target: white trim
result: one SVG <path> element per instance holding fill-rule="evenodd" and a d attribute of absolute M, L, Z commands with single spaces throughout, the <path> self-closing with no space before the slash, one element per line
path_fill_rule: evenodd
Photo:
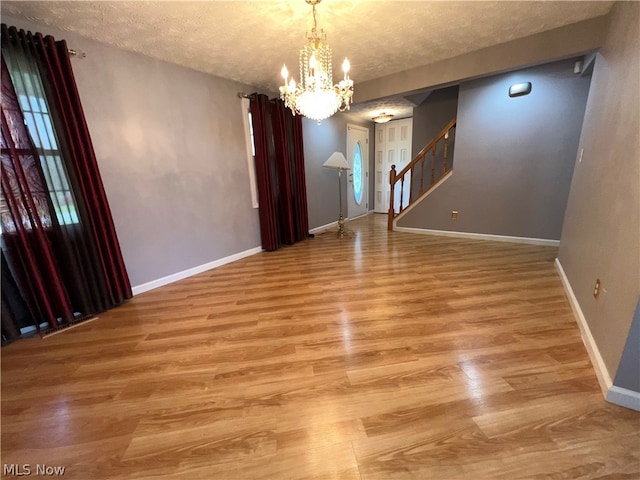
<path fill-rule="evenodd" d="M 316 234 L 338 226 L 338 222 L 336 221 L 308 230 L 310 234 Z M 376 212 L 372 211 L 374 210 L 370 210 L 365 213 L 356 217 L 350 218 L 346 218 L 344 222 L 349 222 L 369 215 Z"/>
<path fill-rule="evenodd" d="M 256 247 L 226 257 L 167 276 L 133 287 L 132 290 L 134 296 L 172 283 L 189 277 L 247 257 L 259 253 L 263 251 L 262 247 Z"/>
<path fill-rule="evenodd" d="M 350 217 L 345 219 L 346 222 L 352 221 L 358 219 L 363 218 L 373 213 L 371 210 L 367 210 L 366 212 L 360 215 L 354 217 Z"/>
<path fill-rule="evenodd" d="M 316 234 L 332 228 L 338 226 L 338 222 L 337 221 L 326 224 L 309 230 L 309 233 L 314 234 Z"/>
<path fill-rule="evenodd" d="M 546 246 L 558 246 L 560 242 L 557 240 L 521 237 L 474 233 L 450 231 L 424 229 L 408 227 L 395 227 L 394 231 L 406 232 L 413 233 L 461 238 L 472 239 L 528 244 Z"/>
<path fill-rule="evenodd" d="M 627 389 L 613 385 L 608 391 L 606 395 L 606 401 L 628 408 L 638 411 L 640 411 L 640 393 Z"/>
<path fill-rule="evenodd" d="M 393 229 L 396 230 L 396 228 L 404 228 L 402 227 L 397 227 L 397 223 L 403 216 L 414 208 L 419 204 L 434 191 L 442 184 L 452 176 L 454 170 L 450 170 L 449 172 L 442 177 L 417 201 L 410 205 L 394 218 L 393 223 Z"/>
<path fill-rule="evenodd" d="M 599 384 L 604 396 L 608 399 L 608 392 L 612 387 L 612 381 L 603 359 L 600 353 L 597 345 L 590 331 L 588 324 L 568 279 L 558 258 L 555 258 L 555 266 L 559 274 L 561 281 L 577 322 L 584 343 L 597 377 Z"/>

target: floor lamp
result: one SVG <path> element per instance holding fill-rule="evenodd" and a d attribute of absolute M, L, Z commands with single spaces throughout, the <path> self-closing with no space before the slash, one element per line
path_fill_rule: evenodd
<path fill-rule="evenodd" d="M 323 165 L 323 167 L 330 168 L 338 170 L 339 199 L 340 210 L 339 215 L 337 236 L 343 239 L 346 233 L 344 227 L 344 219 L 342 205 L 341 173 L 344 170 L 349 170 L 350 166 L 345 157 L 341 152 L 334 152 Z"/>

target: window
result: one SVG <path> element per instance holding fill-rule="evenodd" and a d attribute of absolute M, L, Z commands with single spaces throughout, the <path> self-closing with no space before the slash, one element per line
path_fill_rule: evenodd
<path fill-rule="evenodd" d="M 79 222 L 76 206 L 62 159 L 47 103 L 45 99 L 43 88 L 38 75 L 29 71 L 29 65 L 22 66 L 20 59 L 7 55 L 6 59 L 10 74 L 26 124 L 29 133 L 39 157 L 49 193 L 59 225 L 65 225 L 74 224 Z"/>
<path fill-rule="evenodd" d="M 353 186 L 354 198 L 357 205 L 360 205 L 362 202 L 363 193 L 362 174 L 363 168 L 362 162 L 363 162 L 360 142 L 357 142 L 355 146 L 354 152 L 353 165 Z"/>

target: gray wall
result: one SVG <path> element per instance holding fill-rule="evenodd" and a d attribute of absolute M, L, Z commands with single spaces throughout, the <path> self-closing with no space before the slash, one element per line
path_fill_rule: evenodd
<path fill-rule="evenodd" d="M 411 68 L 401 72 L 359 83 L 354 93 L 354 101 L 361 102 L 431 88 L 436 88 L 471 79 L 527 67 L 552 61 L 569 58 L 594 51 L 601 46 L 604 40 L 609 17 L 605 15 L 508 42 L 474 51 L 428 65 Z"/>
<path fill-rule="evenodd" d="M 615 377 L 630 328 L 634 310 L 640 291 L 640 115 L 639 16 L 640 4 L 636 2 L 620 2 L 615 5 L 607 38 L 597 57 L 579 146 L 584 149 L 583 162 L 576 164 L 566 211 L 558 257 L 573 289 L 610 376 Z M 602 293 L 597 300 L 591 295 L 596 278 L 601 279 Z M 638 369 L 638 364 L 629 367 Z"/>
<path fill-rule="evenodd" d="M 423 147 L 435 137 L 452 118 L 456 116 L 458 103 L 458 92 L 459 88 L 457 85 L 451 87 L 435 90 L 418 106 L 413 109 L 413 126 L 412 149 L 412 157 L 420 152 Z"/>
<path fill-rule="evenodd" d="M 30 24 L 4 15 L 2 21 L 10 25 L 54 35 L 58 39 L 66 39 L 70 47 L 86 51 L 87 59 L 72 59 L 78 87 L 129 276 L 135 286 L 225 257 L 260 245 L 258 214 L 251 204 L 241 107 L 237 92 L 249 87 L 137 54 L 131 53 L 42 25 Z"/>
<path fill-rule="evenodd" d="M 590 80 L 573 74 L 574 61 L 566 60 L 546 65 L 464 83 L 459 87 L 458 118 L 452 177 L 398 221 L 398 226 L 442 230 L 559 240 Z M 509 98 L 508 93 L 510 85 L 526 81 L 532 82 L 532 91 L 528 96 Z M 458 220 L 450 220 L 451 210 L 459 211 Z"/>
<path fill-rule="evenodd" d="M 413 159 L 457 114 L 459 85 L 433 91 L 421 104 L 413 109 L 412 154 Z M 412 177 L 411 184 L 413 198 L 418 198 L 423 188 L 428 187 L 431 173 L 431 163 L 433 159 L 429 153 L 424 164 L 419 163 Z M 434 166 L 435 172 L 434 181 L 438 181 L 442 176 L 444 156 L 444 141 L 439 141 L 436 146 Z M 447 142 L 447 166 L 451 167 L 455 152 L 456 129 L 450 132 Z M 425 169 L 423 173 L 420 169 L 422 164 Z"/>
<path fill-rule="evenodd" d="M 309 225 L 311 230 L 337 221 L 339 215 L 338 174 L 336 170 L 321 167 L 333 152 L 340 151 L 346 156 L 346 136 L 348 123 L 358 125 L 369 128 L 369 206 L 372 211 L 373 200 L 374 136 L 374 122 L 364 122 L 349 115 L 340 113 L 322 121 L 319 126 L 315 121 L 303 118 L 303 127 L 306 182 L 308 201 Z M 342 177 L 343 213 L 347 217 L 347 204 L 346 198 L 347 186 L 347 176 L 343 173 Z"/>

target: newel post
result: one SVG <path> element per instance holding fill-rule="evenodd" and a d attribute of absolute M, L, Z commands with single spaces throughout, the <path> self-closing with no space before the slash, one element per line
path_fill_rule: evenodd
<path fill-rule="evenodd" d="M 396 168 L 395 163 L 393 166 L 392 164 L 389 178 L 390 182 L 390 197 L 389 202 L 388 225 L 388 231 L 393 231 L 393 222 L 395 213 L 394 210 L 394 194 L 396 179 Z"/>

